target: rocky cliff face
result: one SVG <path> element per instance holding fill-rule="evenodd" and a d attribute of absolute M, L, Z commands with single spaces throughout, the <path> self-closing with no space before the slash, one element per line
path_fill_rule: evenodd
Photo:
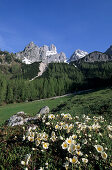
<path fill-rule="evenodd" d="M 79 49 L 75 51 L 72 55 L 69 60 L 69 62 L 76 61 L 86 56 L 87 54 L 88 56 L 88 53 Z"/>
<path fill-rule="evenodd" d="M 46 63 L 57 62 L 66 62 L 66 55 L 62 52 L 58 54 L 56 48 L 53 44 L 49 47 L 46 45 L 45 45 L 41 47 L 39 47 L 32 42 L 30 42 L 25 48 L 23 51 L 16 53 L 16 57 L 22 60 L 22 62 L 27 63 L 25 64 L 30 64 L 34 62 L 39 62 L 41 61 Z"/>

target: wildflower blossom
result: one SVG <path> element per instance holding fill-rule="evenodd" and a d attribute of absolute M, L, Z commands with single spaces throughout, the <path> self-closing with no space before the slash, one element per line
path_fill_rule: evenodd
<path fill-rule="evenodd" d="M 78 143 L 76 146 L 76 150 L 80 150 L 81 148 L 80 144 Z"/>
<path fill-rule="evenodd" d="M 57 123 L 55 126 L 55 129 L 59 129 L 59 125 Z"/>
<path fill-rule="evenodd" d="M 55 115 L 51 114 L 47 117 L 50 119 L 54 119 L 55 117 Z"/>
<path fill-rule="evenodd" d="M 43 147 L 44 149 L 48 149 L 49 145 L 49 143 L 43 142 Z"/>
<path fill-rule="evenodd" d="M 88 163 L 88 159 L 84 158 L 82 158 L 82 162 L 84 163 Z"/>
<path fill-rule="evenodd" d="M 66 139 L 66 142 L 69 144 L 73 143 L 72 142 L 72 137 L 70 137 Z"/>
<path fill-rule="evenodd" d="M 21 161 L 21 164 L 24 165 L 26 164 L 25 161 Z"/>
<path fill-rule="evenodd" d="M 68 147 L 68 143 L 67 142 L 63 142 L 62 145 L 62 149 L 67 149 Z"/>
<path fill-rule="evenodd" d="M 84 154 L 80 151 L 76 151 L 76 153 L 78 156 L 82 156 Z"/>
<path fill-rule="evenodd" d="M 73 136 L 72 134 L 72 139 L 76 139 L 77 137 L 78 136 L 74 134 Z"/>
<path fill-rule="evenodd" d="M 101 155 L 103 159 L 107 159 L 107 154 L 105 152 L 101 152 Z"/>
<path fill-rule="evenodd" d="M 70 158 L 70 162 L 74 164 L 76 164 L 78 161 L 77 157 L 75 156 L 72 158 Z"/>
<path fill-rule="evenodd" d="M 98 152 L 102 152 L 103 151 L 103 147 L 100 145 L 95 145 L 95 147 Z"/>

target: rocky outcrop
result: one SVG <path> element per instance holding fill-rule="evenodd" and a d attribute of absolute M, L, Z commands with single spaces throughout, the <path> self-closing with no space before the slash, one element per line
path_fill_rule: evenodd
<path fill-rule="evenodd" d="M 35 115 L 37 116 L 32 117 L 28 117 L 27 114 L 22 111 L 17 113 L 8 119 L 6 122 L 7 125 L 10 126 L 24 125 L 24 123 L 31 122 L 31 121 L 35 121 L 39 120 L 41 115 L 48 114 L 50 110 L 48 106 L 43 107 L 40 111 L 39 114 Z"/>
<path fill-rule="evenodd" d="M 94 52 L 93 52 L 87 55 L 83 58 L 77 61 L 80 62 L 100 62 L 105 61 L 103 62 L 110 61 L 112 60 L 112 57 L 106 54 L 101 52 L 96 51 Z"/>
<path fill-rule="evenodd" d="M 24 123 L 24 117 L 23 119 L 24 115 L 27 115 L 22 111 L 20 112 L 19 112 L 11 117 L 9 118 L 7 122 L 8 122 L 8 126 L 10 126 L 23 125 Z"/>
<path fill-rule="evenodd" d="M 25 48 L 23 51 L 16 53 L 16 56 L 17 58 L 23 60 L 21 61 L 27 64 L 30 64 L 34 62 L 39 62 L 41 61 L 45 63 L 58 62 L 66 62 L 66 56 L 63 52 L 59 53 L 58 54 L 55 46 L 55 45 L 52 44 L 52 46 L 51 44 L 49 48 L 47 45 L 45 45 L 41 47 L 39 47 L 32 42 L 30 42 Z"/>

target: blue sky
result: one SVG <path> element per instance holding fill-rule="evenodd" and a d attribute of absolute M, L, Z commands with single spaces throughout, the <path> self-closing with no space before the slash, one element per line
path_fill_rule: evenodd
<path fill-rule="evenodd" d="M 23 50 L 26 45 L 32 40 L 36 45 L 41 46 L 45 44 L 48 45 L 52 44 L 52 43 L 56 45 L 58 52 L 64 51 L 68 58 L 76 49 L 80 49 L 89 52 L 95 51 L 95 50 L 104 52 L 112 43 L 112 0 L 0 0 L 0 49 L 5 50 L 12 52 L 17 52 Z"/>

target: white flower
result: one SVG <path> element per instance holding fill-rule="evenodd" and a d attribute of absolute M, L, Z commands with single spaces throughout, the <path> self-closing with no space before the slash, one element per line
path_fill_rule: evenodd
<path fill-rule="evenodd" d="M 80 144 L 78 143 L 76 146 L 76 150 L 80 150 L 81 148 Z"/>
<path fill-rule="evenodd" d="M 66 125 L 63 125 L 63 129 L 68 129 L 68 124 L 64 124 Z"/>
<path fill-rule="evenodd" d="M 51 122 L 46 122 L 46 126 L 47 124 L 49 127 L 50 123 Z"/>
<path fill-rule="evenodd" d="M 88 163 L 88 159 L 84 158 L 82 158 L 82 162 L 84 163 Z"/>
<path fill-rule="evenodd" d="M 77 137 L 78 136 L 74 134 L 73 136 L 72 134 L 72 139 L 76 139 Z"/>
<path fill-rule="evenodd" d="M 82 156 L 84 154 L 80 151 L 76 151 L 76 153 L 78 156 Z"/>
<path fill-rule="evenodd" d="M 67 149 L 68 147 L 68 143 L 67 142 L 63 142 L 61 146 L 62 146 L 62 149 Z"/>
<path fill-rule="evenodd" d="M 55 127 L 55 129 L 59 129 L 60 128 L 58 124 L 56 124 Z"/>
<path fill-rule="evenodd" d="M 43 142 L 43 147 L 44 149 L 48 149 L 49 145 L 49 143 Z"/>
<path fill-rule="evenodd" d="M 72 137 L 70 137 L 66 139 L 66 142 L 69 144 L 73 143 L 72 142 Z"/>
<path fill-rule="evenodd" d="M 26 164 L 25 161 L 21 161 L 21 164 L 24 165 Z"/>
<path fill-rule="evenodd" d="M 70 158 L 70 162 L 74 164 L 78 162 L 78 160 L 76 156 L 72 157 L 74 158 Z"/>
<path fill-rule="evenodd" d="M 34 137 L 28 136 L 28 140 L 31 142 L 35 141 L 34 140 Z"/>
<path fill-rule="evenodd" d="M 56 142 L 56 136 L 52 136 L 50 139 L 54 142 L 55 140 Z"/>
<path fill-rule="evenodd" d="M 95 147 L 98 152 L 102 152 L 103 151 L 103 147 L 100 145 L 95 145 Z"/>
<path fill-rule="evenodd" d="M 50 119 L 54 119 L 55 117 L 55 115 L 51 114 L 47 117 Z"/>
<path fill-rule="evenodd" d="M 107 154 L 105 152 L 101 152 L 101 155 L 103 159 L 107 159 Z"/>

